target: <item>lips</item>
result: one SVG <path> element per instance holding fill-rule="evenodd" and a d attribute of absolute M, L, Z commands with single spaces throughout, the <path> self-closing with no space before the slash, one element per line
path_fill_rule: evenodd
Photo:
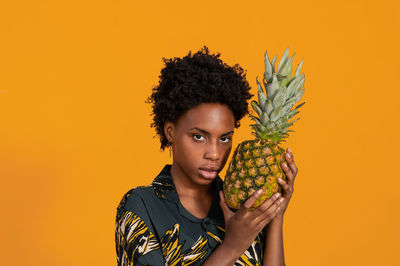
<path fill-rule="evenodd" d="M 219 171 L 219 168 L 213 167 L 201 167 L 203 168 L 199 168 L 199 172 L 201 176 L 207 179 L 212 179 L 216 177 Z"/>

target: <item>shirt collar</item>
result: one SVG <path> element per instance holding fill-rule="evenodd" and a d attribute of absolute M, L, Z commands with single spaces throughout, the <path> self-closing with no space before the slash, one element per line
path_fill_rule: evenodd
<path fill-rule="evenodd" d="M 173 182 L 172 178 L 170 174 L 171 167 L 172 166 L 167 164 L 152 182 L 152 185 L 157 196 L 161 199 L 168 200 L 176 203 L 179 199 L 176 192 L 176 188 Z"/>
<path fill-rule="evenodd" d="M 154 189 L 156 195 L 161 199 L 170 201 L 178 205 L 179 212 L 184 216 L 195 222 L 200 222 L 203 220 L 195 217 L 185 210 L 180 202 L 172 177 L 170 173 L 172 165 L 166 164 L 157 177 L 153 180 L 152 185 Z M 206 219 L 211 220 L 212 222 L 221 226 L 224 226 L 224 219 L 222 211 L 219 204 L 220 199 L 219 195 L 219 191 L 223 189 L 223 182 L 218 174 L 212 185 L 213 189 L 213 195 L 214 199 L 211 206 L 209 213 Z"/>

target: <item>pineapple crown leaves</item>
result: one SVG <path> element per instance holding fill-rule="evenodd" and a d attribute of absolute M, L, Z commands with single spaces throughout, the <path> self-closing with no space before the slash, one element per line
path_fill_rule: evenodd
<path fill-rule="evenodd" d="M 292 66 L 295 53 L 289 58 L 289 48 L 286 49 L 278 65 L 277 71 L 275 73 L 275 66 L 276 56 L 270 61 L 266 50 L 264 59 L 265 69 L 263 77 L 263 87 L 256 76 L 256 81 L 258 89 L 258 101 L 252 101 L 251 105 L 258 116 L 250 115 L 251 119 L 255 121 L 255 124 L 251 125 L 254 131 L 253 134 L 257 137 L 279 143 L 289 136 L 288 132 L 295 132 L 289 129 L 299 118 L 289 121 L 292 118 L 299 113 L 299 108 L 305 104 L 305 101 L 292 109 L 295 104 L 299 102 L 304 93 L 304 86 L 305 78 L 304 73 L 300 74 L 304 59 L 299 63 L 294 75 L 292 77 Z"/>

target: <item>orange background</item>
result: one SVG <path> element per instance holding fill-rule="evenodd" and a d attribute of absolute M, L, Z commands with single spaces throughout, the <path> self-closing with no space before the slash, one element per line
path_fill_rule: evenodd
<path fill-rule="evenodd" d="M 116 208 L 123 194 L 134 186 L 148 184 L 170 159 L 168 152 L 161 153 L 154 129 L 150 128 L 150 105 L 145 102 L 163 67 L 162 57 L 181 57 L 206 45 L 214 52 L 221 52 L 221 58 L 230 65 L 238 63 L 245 69 L 254 94 L 256 90 L 255 78 L 264 72 L 263 57 L 266 48 L 271 58 L 276 54 L 281 57 L 286 47 L 296 53 L 294 65 L 304 58 L 303 70 L 306 76 L 304 106 L 288 142 L 300 171 L 295 182 L 295 193 L 285 216 L 284 239 L 287 265 L 399 265 L 400 236 L 398 155 L 399 147 L 399 115 L 400 5 L 395 0 L 365 1 L 248 1 L 41 1 L 3 1 L 0 5 L 0 162 L 1 189 L 0 198 L 0 256 L 2 265 L 115 265 L 114 225 Z M 234 145 L 250 137 L 249 119 L 245 118 L 235 134 Z"/>

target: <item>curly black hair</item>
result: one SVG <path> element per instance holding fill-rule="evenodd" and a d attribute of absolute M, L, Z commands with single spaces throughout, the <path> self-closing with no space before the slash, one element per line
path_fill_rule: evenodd
<path fill-rule="evenodd" d="M 161 146 L 161 151 L 170 145 L 164 133 L 164 122 L 169 121 L 175 123 L 182 114 L 202 103 L 218 103 L 227 105 L 234 114 L 235 124 L 236 129 L 240 125 L 239 121 L 248 113 L 248 101 L 253 95 L 249 93 L 250 89 L 249 83 L 246 79 L 246 73 L 237 63 L 233 67 L 229 66 L 220 59 L 220 53 L 214 54 L 209 54 L 209 48 L 205 44 L 204 47 L 192 55 L 190 50 L 186 57 L 170 59 L 162 58 L 165 66 L 161 71 L 159 78 L 159 84 L 152 89 L 152 93 L 145 102 L 152 103 L 153 114 L 153 121 L 150 127 L 155 127 L 157 134 L 160 138 Z"/>

